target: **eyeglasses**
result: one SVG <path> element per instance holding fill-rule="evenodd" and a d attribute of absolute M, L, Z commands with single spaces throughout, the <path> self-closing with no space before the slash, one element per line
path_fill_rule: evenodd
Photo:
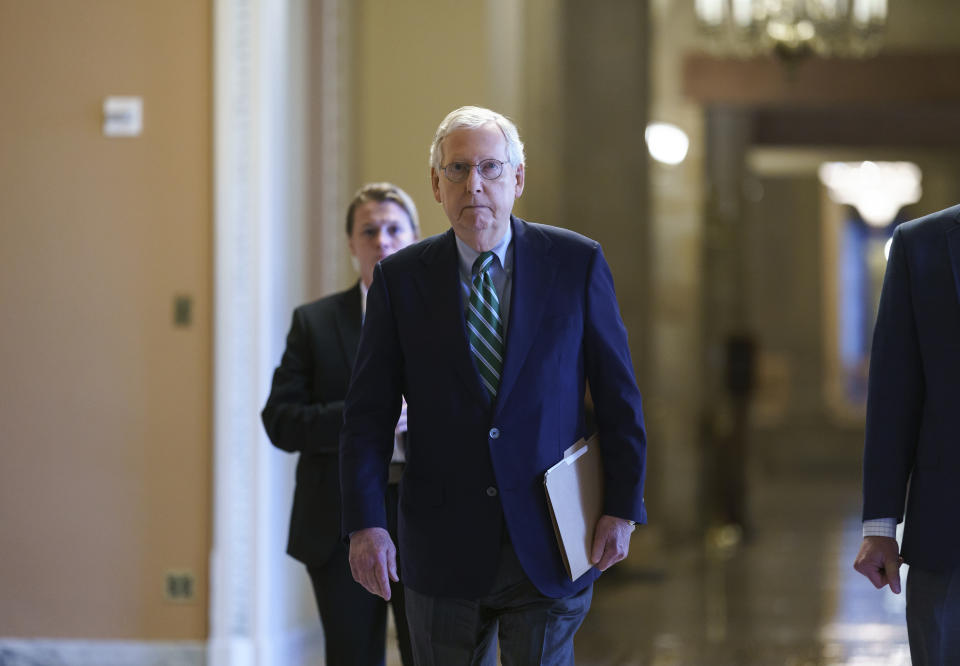
<path fill-rule="evenodd" d="M 469 176 L 471 169 L 476 167 L 479 175 L 486 180 L 496 180 L 502 175 L 504 162 L 492 158 L 481 160 L 478 164 L 473 164 L 465 162 L 452 162 L 440 168 L 449 181 L 456 183 L 464 182 Z"/>

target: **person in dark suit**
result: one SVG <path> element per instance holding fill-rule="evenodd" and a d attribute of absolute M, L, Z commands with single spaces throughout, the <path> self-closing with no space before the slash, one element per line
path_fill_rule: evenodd
<path fill-rule="evenodd" d="M 367 592 L 351 578 L 347 547 L 341 538 L 338 445 L 345 396 L 359 340 L 364 306 L 376 262 L 413 242 L 419 236 L 418 216 L 412 199 L 399 188 L 388 183 L 372 183 L 358 191 L 348 209 L 346 227 L 349 247 L 361 280 L 351 288 L 296 308 L 281 362 L 274 374 L 270 395 L 261 415 L 271 442 L 282 450 L 299 453 L 287 552 L 306 565 L 314 590 L 326 641 L 326 663 L 335 666 L 383 665 L 385 660 L 386 601 Z M 402 471 L 402 442 L 407 425 L 401 417 L 395 430 L 398 445 L 390 458 L 390 480 L 380 508 L 386 513 L 389 532 L 396 534 L 397 482 Z M 403 665 L 413 666 L 401 585 L 395 585 L 393 608 Z"/>
<path fill-rule="evenodd" d="M 524 187 L 523 147 L 515 126 L 501 114 L 475 106 L 452 111 L 439 126 L 430 152 L 433 193 L 451 222 L 451 229 L 398 252 L 376 266 L 352 383 L 346 398 L 341 443 L 341 478 L 345 533 L 350 534 L 350 560 L 354 577 L 372 592 L 389 599 L 401 572 L 415 657 L 419 666 L 494 663 L 497 637 L 504 664 L 573 664 L 573 637 L 589 608 L 593 583 L 601 571 L 626 556 L 634 524 L 646 521 L 643 494 L 646 441 L 639 394 L 610 271 L 598 243 L 571 231 L 524 221 L 511 212 Z M 604 510 L 593 539 L 594 568 L 573 582 L 565 572 L 545 498 L 543 475 L 584 432 L 584 395 L 588 380 L 595 407 L 605 477 Z M 404 396 L 408 406 L 407 467 L 401 484 L 398 573 L 396 548 L 382 507 L 394 427 Z"/>
<path fill-rule="evenodd" d="M 906 617 L 912 662 L 916 666 L 960 664 L 960 533 L 950 515 L 960 503 L 960 445 L 960 411 L 957 407 L 960 383 L 960 205 L 897 226 L 893 235 L 874 334 L 869 375 L 863 481 L 863 541 L 853 566 L 878 588 L 888 585 L 895 594 L 901 591 L 899 568 L 901 561 L 909 565 L 906 589 Z M 904 521 L 902 548 L 897 548 L 896 525 Z"/>

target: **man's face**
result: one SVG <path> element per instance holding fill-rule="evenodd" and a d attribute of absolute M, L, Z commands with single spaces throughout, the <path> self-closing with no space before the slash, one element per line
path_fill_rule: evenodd
<path fill-rule="evenodd" d="M 374 268 L 377 262 L 417 240 L 409 217 L 401 206 L 391 201 L 379 202 L 371 201 L 359 205 L 354 209 L 353 228 L 349 241 L 350 253 L 357 258 L 362 281 L 368 289 L 372 282 Z"/>
<path fill-rule="evenodd" d="M 452 132 L 441 142 L 442 167 L 455 162 L 471 165 L 466 179 L 458 183 L 451 182 L 442 172 L 431 169 L 431 179 L 435 199 L 442 205 L 455 233 L 460 239 L 479 252 L 490 250 L 502 240 L 507 228 L 515 199 L 521 195 L 524 182 L 524 165 L 514 166 L 508 163 L 506 140 L 498 126 L 492 122 L 475 129 L 460 129 Z M 488 158 L 504 162 L 502 172 L 496 180 L 485 180 L 473 166 Z"/>

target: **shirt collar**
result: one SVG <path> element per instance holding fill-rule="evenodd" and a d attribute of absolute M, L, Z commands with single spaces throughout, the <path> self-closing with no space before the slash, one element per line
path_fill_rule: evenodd
<path fill-rule="evenodd" d="M 471 247 L 455 235 L 460 262 L 461 273 L 469 277 L 472 275 L 472 269 L 473 265 L 480 253 Z M 507 250 L 512 239 L 512 219 L 508 224 L 504 235 L 501 240 L 492 250 L 499 260 L 501 268 L 506 268 L 506 258 Z"/>
<path fill-rule="evenodd" d="M 367 301 L 368 288 L 364 284 L 362 279 L 360 279 L 359 283 L 361 298 L 361 311 L 362 319 L 365 315 L 365 313 Z"/>

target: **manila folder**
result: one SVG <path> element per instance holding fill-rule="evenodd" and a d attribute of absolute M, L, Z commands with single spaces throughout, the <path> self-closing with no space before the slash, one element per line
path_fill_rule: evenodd
<path fill-rule="evenodd" d="M 561 554 L 571 580 L 576 580 L 593 566 L 590 560 L 594 531 L 602 513 L 603 495 L 603 474 L 597 434 L 587 440 L 581 439 L 565 451 L 563 459 L 545 472 L 544 481 L 548 503 Z"/>

